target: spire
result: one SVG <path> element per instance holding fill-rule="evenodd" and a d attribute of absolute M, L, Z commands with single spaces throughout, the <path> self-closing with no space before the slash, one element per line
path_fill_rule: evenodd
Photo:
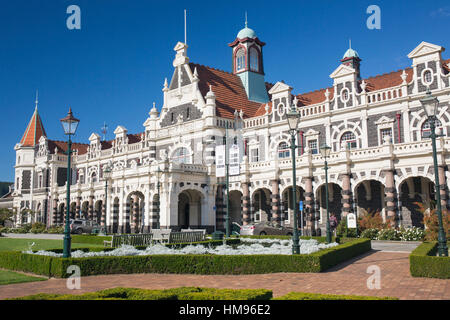
<path fill-rule="evenodd" d="M 245 11 L 245 28 L 248 28 L 247 11 Z"/>
<path fill-rule="evenodd" d="M 36 90 L 36 94 L 35 107 L 36 112 L 38 108 L 38 90 Z"/>
<path fill-rule="evenodd" d="M 42 136 L 46 137 L 46 133 L 37 109 L 38 103 L 38 92 L 36 92 L 35 110 L 31 118 L 22 138 L 20 142 L 23 146 L 34 147 L 38 142 L 41 137 Z"/>

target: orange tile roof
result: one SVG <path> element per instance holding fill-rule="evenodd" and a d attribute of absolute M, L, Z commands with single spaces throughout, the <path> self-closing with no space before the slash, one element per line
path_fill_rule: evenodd
<path fill-rule="evenodd" d="M 190 66 L 193 73 L 196 67 L 199 79 L 199 89 L 204 97 L 209 90 L 209 85 L 216 96 L 216 114 L 217 116 L 229 119 L 233 119 L 235 110 L 240 112 L 241 108 L 244 114 L 244 118 L 253 117 L 261 106 L 261 103 L 249 101 L 245 90 L 240 79 L 237 75 L 227 72 L 198 64 L 190 63 Z M 271 86 L 271 84 L 266 84 L 266 88 Z"/>
<path fill-rule="evenodd" d="M 48 140 L 48 147 L 50 154 L 55 154 L 55 148 L 57 148 L 57 154 L 64 154 L 67 152 L 68 146 L 66 141 Z M 78 155 L 86 154 L 89 144 L 84 144 L 73 142 L 72 145 L 72 150 L 78 150 Z"/>
<path fill-rule="evenodd" d="M 23 146 L 34 147 L 38 142 L 41 137 L 42 136 L 46 136 L 45 130 L 42 123 L 40 116 L 39 116 L 37 108 L 35 108 L 35 110 L 28 125 L 22 138 L 20 142 Z"/>

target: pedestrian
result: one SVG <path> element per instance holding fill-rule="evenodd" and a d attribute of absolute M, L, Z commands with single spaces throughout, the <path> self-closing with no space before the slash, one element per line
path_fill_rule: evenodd
<path fill-rule="evenodd" d="M 336 217 L 335 214 L 336 213 L 331 213 L 330 220 L 330 227 L 333 233 L 335 232 L 338 222 Z"/>

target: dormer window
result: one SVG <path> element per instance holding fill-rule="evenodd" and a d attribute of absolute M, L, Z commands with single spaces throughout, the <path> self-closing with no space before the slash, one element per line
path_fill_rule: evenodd
<path fill-rule="evenodd" d="M 346 88 L 342 90 L 341 94 L 341 98 L 344 103 L 349 101 L 349 90 Z"/>
<path fill-rule="evenodd" d="M 245 69 L 245 51 L 242 47 L 241 50 L 240 48 L 236 54 L 236 71 L 246 70 Z"/>
<path fill-rule="evenodd" d="M 258 72 L 259 70 L 259 55 L 258 51 L 255 48 L 251 48 L 250 51 L 250 70 L 253 71 Z"/>

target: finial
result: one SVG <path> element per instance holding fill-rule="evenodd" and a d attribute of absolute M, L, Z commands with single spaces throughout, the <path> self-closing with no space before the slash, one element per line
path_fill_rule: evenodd
<path fill-rule="evenodd" d="M 351 50 L 351 37 L 349 40 L 349 47 Z"/>
<path fill-rule="evenodd" d="M 195 66 L 194 73 L 193 75 L 197 78 L 198 78 L 197 66 L 196 68 Z"/>
<path fill-rule="evenodd" d="M 164 88 L 167 88 L 168 86 L 168 82 L 166 77 L 164 83 Z"/>
<path fill-rule="evenodd" d="M 245 25 L 246 29 L 248 26 L 247 15 L 247 11 L 245 11 Z"/>
<path fill-rule="evenodd" d="M 38 108 L 38 90 L 36 90 L 36 95 L 35 106 L 35 110 L 39 109 Z"/>

